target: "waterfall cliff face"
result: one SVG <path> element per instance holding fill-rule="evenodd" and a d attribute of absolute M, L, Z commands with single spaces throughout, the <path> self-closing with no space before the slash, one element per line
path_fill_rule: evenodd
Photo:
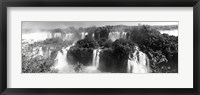
<path fill-rule="evenodd" d="M 112 40 L 113 41 L 115 41 L 117 39 L 122 38 L 126 39 L 127 32 L 110 32 L 108 38 Z"/>
<path fill-rule="evenodd" d="M 136 50 L 135 52 L 129 55 L 129 57 L 127 65 L 127 72 L 130 73 L 149 73 L 150 72 L 149 67 L 149 62 L 148 58 L 146 54 L 140 51 L 138 51 Z"/>
<path fill-rule="evenodd" d="M 97 68 L 99 67 L 100 54 L 101 50 L 102 49 L 97 49 L 93 50 L 93 66 Z"/>

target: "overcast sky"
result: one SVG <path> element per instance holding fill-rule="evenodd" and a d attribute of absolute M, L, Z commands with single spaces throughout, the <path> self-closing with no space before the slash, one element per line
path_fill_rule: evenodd
<path fill-rule="evenodd" d="M 81 27 L 85 28 L 83 27 L 98 26 L 114 25 L 126 25 L 131 26 L 138 25 L 140 23 L 140 24 L 151 25 L 178 25 L 178 22 L 151 22 L 126 22 L 116 21 L 118 22 L 104 21 L 23 21 L 22 24 L 22 29 L 47 29 L 62 28 L 72 27 L 72 26 L 77 28 Z"/>

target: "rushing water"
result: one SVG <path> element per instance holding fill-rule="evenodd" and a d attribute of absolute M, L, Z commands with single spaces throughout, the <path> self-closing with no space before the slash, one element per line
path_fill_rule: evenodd
<path fill-rule="evenodd" d="M 130 73 L 149 73 L 149 62 L 148 58 L 145 53 L 144 53 L 140 51 L 138 51 L 136 50 L 135 52 L 129 55 L 129 57 L 127 67 L 127 72 Z"/>
<path fill-rule="evenodd" d="M 148 58 L 145 53 L 142 52 L 138 50 L 135 51 L 135 52 L 129 55 L 129 58 L 127 64 L 127 72 L 132 73 L 148 73 L 149 71 L 149 63 Z M 69 65 L 67 60 L 67 55 L 70 48 L 76 44 L 73 44 L 66 47 L 63 47 L 60 51 L 59 50 L 55 59 L 55 64 L 52 68 L 58 70 L 59 73 L 75 73 L 74 68 L 78 67 L 75 65 Z M 100 56 L 101 50 L 99 47 L 98 49 L 94 49 L 93 52 L 92 65 L 90 66 L 82 66 L 81 68 L 82 70 L 78 73 L 95 73 L 102 72 L 98 70 L 100 63 Z M 40 32 L 42 33 L 35 32 L 37 33 L 23 34 L 22 38 L 27 40 L 28 39 L 34 39 L 34 41 L 39 41 L 44 40 L 48 38 L 50 38 L 54 36 L 61 37 L 61 35 L 62 34 L 58 34 L 52 35 L 50 33 Z M 114 41 L 117 39 L 122 38 L 126 39 L 127 32 L 110 32 L 109 35 L 109 40 L 110 38 L 113 42 Z M 41 55 L 46 58 L 50 57 L 50 53 L 51 53 L 50 47 L 45 47 L 45 49 L 44 51 L 42 47 L 37 48 L 39 49 L 38 55 Z M 74 35 L 72 34 L 74 33 L 69 33 L 64 36 L 63 35 L 64 39 L 72 39 Z M 88 33 L 86 32 L 82 32 L 81 35 L 81 39 L 84 39 L 87 34 L 88 36 Z M 94 34 L 92 34 L 92 37 L 94 37 Z M 163 32 L 161 33 L 165 33 L 167 32 Z M 175 35 L 175 34 L 176 33 L 172 34 Z M 167 33 L 169 33 L 168 31 Z"/>
<path fill-rule="evenodd" d="M 64 40 L 72 40 L 73 38 L 73 33 L 67 33 L 66 35 L 65 33 L 65 37 Z"/>
<path fill-rule="evenodd" d="M 73 44 L 69 46 L 65 48 L 64 48 L 60 51 L 58 51 L 57 57 L 55 59 L 55 64 L 54 69 L 57 69 L 59 73 L 72 73 L 76 72 L 74 70 L 75 67 L 76 69 L 76 65 L 69 65 L 67 60 L 67 56 L 69 49 L 73 46 L 75 45 Z M 93 65 L 91 66 L 82 66 L 80 69 L 82 70 L 77 73 L 94 73 L 101 72 L 98 70 L 100 55 L 101 49 L 95 49 L 93 52 Z"/>
<path fill-rule="evenodd" d="M 42 47 L 39 47 L 38 55 L 44 56 L 43 55 Z"/>
<path fill-rule="evenodd" d="M 53 34 L 55 38 L 60 37 L 61 37 L 62 34 L 60 33 L 55 33 Z"/>
<path fill-rule="evenodd" d="M 92 38 L 94 38 L 94 32 L 92 35 Z"/>
<path fill-rule="evenodd" d="M 86 32 L 82 32 L 81 35 L 81 39 L 84 39 L 87 34 L 88 36 L 88 33 Z"/>
<path fill-rule="evenodd" d="M 100 55 L 101 49 L 97 49 L 93 50 L 93 66 L 96 68 L 100 67 L 99 66 Z"/>
<path fill-rule="evenodd" d="M 126 39 L 126 36 L 127 32 L 110 32 L 108 37 L 110 38 L 108 39 L 112 39 L 110 40 L 115 41 L 117 39 L 122 38 Z"/>
<path fill-rule="evenodd" d="M 57 57 L 55 59 L 56 63 L 55 61 L 56 64 L 54 68 L 55 69 L 59 70 L 57 71 L 62 73 L 65 72 L 73 72 L 72 67 L 68 64 L 67 57 L 68 52 L 71 47 L 75 45 L 76 44 L 72 44 L 72 45 L 67 46 L 69 47 L 64 48 L 63 47 L 61 51 L 58 51 Z"/>

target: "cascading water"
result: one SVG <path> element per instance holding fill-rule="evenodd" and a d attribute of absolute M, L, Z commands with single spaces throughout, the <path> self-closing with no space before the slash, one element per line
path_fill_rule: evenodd
<path fill-rule="evenodd" d="M 48 35 L 47 33 L 47 38 L 52 38 L 52 34 L 50 32 Z"/>
<path fill-rule="evenodd" d="M 42 47 L 39 47 L 38 55 L 44 56 L 43 55 Z"/>
<path fill-rule="evenodd" d="M 64 40 L 72 40 L 73 38 L 73 34 L 71 33 L 67 33 L 65 36 Z"/>
<path fill-rule="evenodd" d="M 94 32 L 92 35 L 92 38 L 94 38 Z"/>
<path fill-rule="evenodd" d="M 120 38 L 120 32 L 110 32 L 109 35 L 109 39 L 111 39 L 112 41 L 116 41 L 115 40 Z"/>
<path fill-rule="evenodd" d="M 126 39 L 126 36 L 127 32 L 122 32 L 121 37 L 122 38 Z"/>
<path fill-rule="evenodd" d="M 109 39 L 112 39 L 110 40 L 115 41 L 117 39 L 122 38 L 126 39 L 126 36 L 127 32 L 110 32 L 109 35 Z"/>
<path fill-rule="evenodd" d="M 55 33 L 54 35 L 55 39 L 57 37 L 61 37 L 62 34 L 60 33 Z"/>
<path fill-rule="evenodd" d="M 86 32 L 82 32 L 81 35 L 81 39 L 84 39 L 87 34 L 88 36 L 88 33 Z"/>
<path fill-rule="evenodd" d="M 67 60 L 67 55 L 70 48 L 76 44 L 72 44 L 72 45 L 67 46 L 69 47 L 64 48 L 63 47 L 61 51 L 58 51 L 57 57 L 55 58 L 56 62 L 56 64 L 54 68 L 55 69 L 56 69 L 60 72 L 69 72 L 70 71 L 69 68 L 70 68 Z"/>
<path fill-rule="evenodd" d="M 97 49 L 93 50 L 93 66 L 97 68 L 99 67 L 100 54 L 101 50 L 102 49 Z"/>
<path fill-rule="evenodd" d="M 149 73 L 149 62 L 148 58 L 145 53 L 142 52 L 138 50 L 135 51 L 135 52 L 129 55 L 129 57 L 127 65 L 127 72 L 130 73 Z"/>
<path fill-rule="evenodd" d="M 50 47 L 47 46 L 42 48 L 44 49 L 42 50 L 43 52 L 43 57 L 46 58 L 50 57 L 51 52 Z"/>
<path fill-rule="evenodd" d="M 66 66 L 67 64 L 66 58 L 65 54 L 60 51 L 58 51 L 58 53 L 56 59 L 55 59 L 57 64 L 56 65 L 54 68 L 59 70 L 59 73 L 62 69 L 62 68 Z"/>

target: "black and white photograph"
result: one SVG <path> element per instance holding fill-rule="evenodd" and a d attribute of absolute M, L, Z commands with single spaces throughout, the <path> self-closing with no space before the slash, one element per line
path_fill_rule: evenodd
<path fill-rule="evenodd" d="M 21 57 L 22 61 L 21 70 L 22 73 L 85 73 L 133 73 L 137 74 L 146 73 L 178 73 L 178 39 L 179 29 L 178 31 L 179 21 L 21 21 Z"/>

